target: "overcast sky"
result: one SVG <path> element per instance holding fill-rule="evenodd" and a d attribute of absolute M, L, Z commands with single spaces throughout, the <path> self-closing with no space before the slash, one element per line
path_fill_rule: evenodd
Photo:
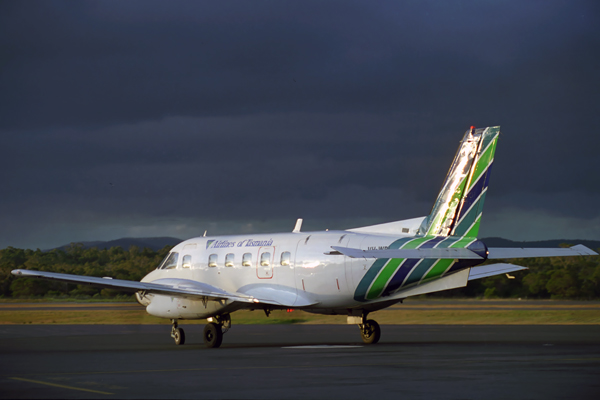
<path fill-rule="evenodd" d="M 184 239 L 196 235 L 290 231 L 298 217 L 305 218 L 303 230 L 341 229 L 426 215 L 430 210 L 464 131 L 470 126 L 502 126 L 480 234 L 522 240 L 573 238 L 600 240 L 600 8 L 596 1 L 225 1 L 221 2 L 161 1 L 5 1 L 0 2 L 0 194 L 0 247 L 49 248 L 71 242 L 132 237 L 172 236 Z"/>

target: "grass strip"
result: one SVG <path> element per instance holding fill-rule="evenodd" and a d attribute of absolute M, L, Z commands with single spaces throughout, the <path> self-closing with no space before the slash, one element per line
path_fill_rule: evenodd
<path fill-rule="evenodd" d="M 392 324 L 397 325 L 412 324 L 487 325 L 524 325 L 547 324 L 570 325 L 577 324 L 596 325 L 600 324 L 600 309 L 560 310 L 553 309 L 525 310 L 514 309 L 506 310 L 479 310 L 475 308 L 463 310 L 417 309 L 395 310 L 383 310 L 369 315 L 381 324 Z M 155 317 L 148 315 L 143 307 L 138 310 L 76 310 L 69 309 L 61 310 L 8 310 L 0 311 L 0 324 L 161 324 L 170 325 L 170 320 Z M 273 311 L 268 319 L 262 311 L 239 311 L 232 314 L 233 324 L 346 324 L 346 316 L 332 316 L 312 314 L 297 310 L 290 313 L 283 311 Z M 182 324 L 206 324 L 206 319 L 200 320 L 182 320 Z"/>

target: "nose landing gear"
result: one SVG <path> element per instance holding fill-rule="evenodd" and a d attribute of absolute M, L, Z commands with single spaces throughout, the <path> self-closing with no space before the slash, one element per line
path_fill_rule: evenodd
<path fill-rule="evenodd" d="M 182 328 L 178 328 L 178 324 L 176 319 L 172 319 L 172 325 L 171 336 L 174 340 L 176 345 L 183 345 L 185 342 L 185 333 L 183 329 Z"/>

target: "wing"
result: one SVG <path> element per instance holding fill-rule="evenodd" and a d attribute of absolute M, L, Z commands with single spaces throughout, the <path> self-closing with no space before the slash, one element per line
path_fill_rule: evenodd
<path fill-rule="evenodd" d="M 299 295 L 283 287 L 277 287 L 270 285 L 242 288 L 245 293 L 231 293 L 214 286 L 204 283 L 187 279 L 171 278 L 159 279 L 152 282 L 142 282 L 75 275 L 40 271 L 18 269 L 12 271 L 12 275 L 60 281 L 75 284 L 86 284 L 98 287 L 115 289 L 124 291 L 135 292 L 142 291 L 148 293 L 176 296 L 190 299 L 223 300 L 228 300 L 249 303 L 274 305 L 280 307 L 305 307 L 317 304 L 312 300 Z"/>
<path fill-rule="evenodd" d="M 271 304 L 283 307 L 298 308 L 313 306 L 318 303 L 306 295 L 306 293 L 301 293 L 294 288 L 273 284 L 249 284 L 238 289 L 239 292 L 257 299 L 261 303 Z"/>
<path fill-rule="evenodd" d="M 582 245 L 577 245 L 569 248 L 488 248 L 488 259 L 501 259 L 520 258 L 543 257 L 572 256 L 584 256 L 597 255 L 599 254 Z"/>
<path fill-rule="evenodd" d="M 333 249 L 342 254 L 354 258 L 401 258 L 424 259 L 472 259 L 483 260 L 483 258 L 467 248 L 429 248 L 423 249 L 419 248 L 415 249 L 395 249 L 373 250 L 365 250 L 335 246 L 332 246 Z"/>
<path fill-rule="evenodd" d="M 242 294 L 230 293 L 219 288 L 200 282 L 184 279 L 161 279 L 151 282 L 140 282 L 107 278 L 92 277 L 40 271 L 16 269 L 12 271 L 12 274 L 17 276 L 39 278 L 59 281 L 76 284 L 88 284 L 93 286 L 133 292 L 144 291 L 149 293 L 178 296 L 182 297 L 199 299 L 200 298 L 211 300 L 222 300 L 224 299 L 243 302 L 258 303 L 261 301 L 254 297 Z"/>

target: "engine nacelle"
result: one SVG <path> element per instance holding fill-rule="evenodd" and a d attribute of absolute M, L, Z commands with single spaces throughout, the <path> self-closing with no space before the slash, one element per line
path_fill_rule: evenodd
<path fill-rule="evenodd" d="M 213 300 L 204 302 L 200 300 L 191 300 L 175 297 L 160 295 L 154 295 L 146 309 L 149 314 L 158 317 L 172 319 L 201 319 L 237 310 L 240 306 L 234 306 L 232 300 Z"/>
<path fill-rule="evenodd" d="M 136 292 L 135 295 L 136 299 L 140 305 L 147 307 L 150 304 L 154 296 L 153 294 L 143 294 L 140 292 Z"/>

